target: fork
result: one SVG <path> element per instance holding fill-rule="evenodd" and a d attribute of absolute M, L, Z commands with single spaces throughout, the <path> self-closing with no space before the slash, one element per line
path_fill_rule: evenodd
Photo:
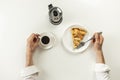
<path fill-rule="evenodd" d="M 82 47 L 89 41 L 95 39 L 95 36 L 92 37 L 86 41 L 82 42 L 80 42 L 79 47 L 78 45 L 77 49 Z M 102 32 L 98 32 L 99 35 L 103 33 Z"/>

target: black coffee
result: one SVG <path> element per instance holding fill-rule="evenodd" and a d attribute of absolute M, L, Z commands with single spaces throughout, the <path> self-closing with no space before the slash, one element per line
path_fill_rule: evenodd
<path fill-rule="evenodd" d="M 43 36 L 41 40 L 43 44 L 48 44 L 50 41 L 49 37 L 47 36 Z"/>

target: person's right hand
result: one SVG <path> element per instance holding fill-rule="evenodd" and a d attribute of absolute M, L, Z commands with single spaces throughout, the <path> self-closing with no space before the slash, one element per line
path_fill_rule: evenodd
<path fill-rule="evenodd" d="M 94 50 L 97 51 L 95 52 L 102 51 L 102 46 L 104 39 L 102 35 L 97 33 L 94 34 L 95 38 L 93 41 L 92 41 L 94 46 Z"/>

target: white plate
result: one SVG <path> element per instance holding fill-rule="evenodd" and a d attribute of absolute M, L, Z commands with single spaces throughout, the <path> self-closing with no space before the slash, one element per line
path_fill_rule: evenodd
<path fill-rule="evenodd" d="M 85 28 L 79 25 L 73 25 L 67 29 L 64 33 L 62 40 L 63 45 L 65 48 L 67 50 L 71 52 L 77 54 L 75 53 L 80 53 L 87 49 L 88 45 L 89 47 L 90 41 L 86 43 L 83 47 L 76 49 L 73 48 L 73 44 L 71 32 L 71 28 L 82 28 L 88 31 L 88 33 L 87 33 L 82 41 L 85 41 L 89 39 L 90 37 L 89 30 L 88 30 Z"/>

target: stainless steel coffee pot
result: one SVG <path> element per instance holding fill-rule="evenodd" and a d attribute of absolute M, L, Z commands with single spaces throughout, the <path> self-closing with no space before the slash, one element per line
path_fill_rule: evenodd
<path fill-rule="evenodd" d="M 51 3 L 49 6 L 48 4 L 49 12 L 49 18 L 50 22 L 54 25 L 59 25 L 62 21 L 63 20 L 62 15 L 63 15 L 62 10 L 58 7 L 53 7 L 53 5 Z"/>

